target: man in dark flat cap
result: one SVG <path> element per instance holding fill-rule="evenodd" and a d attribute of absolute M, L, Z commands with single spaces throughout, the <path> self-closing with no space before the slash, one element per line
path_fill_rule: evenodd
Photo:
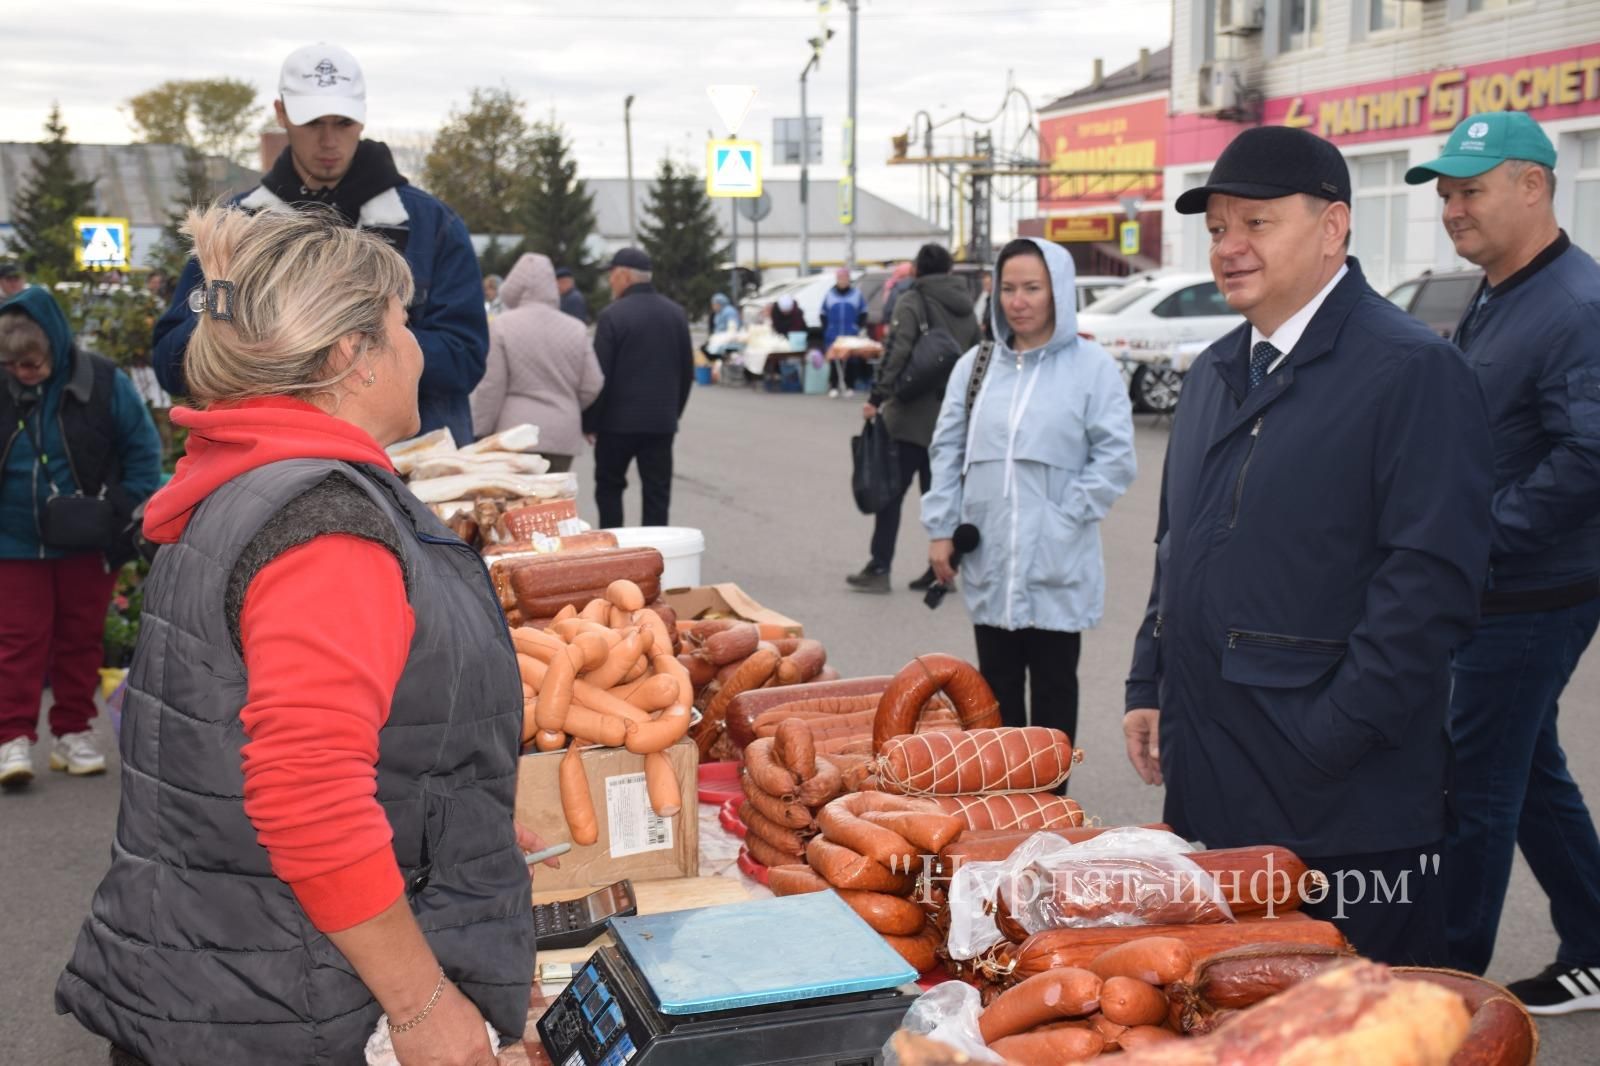
<path fill-rule="evenodd" d="M 1488 558 L 1491 446 L 1483 403 L 1459 351 L 1378 295 L 1349 256 L 1350 180 L 1344 160 L 1333 145 L 1303 130 L 1264 126 L 1245 131 L 1221 154 L 1206 184 L 1179 197 L 1178 212 L 1205 215 L 1213 274 L 1228 303 L 1248 319 L 1194 362 L 1171 431 L 1162 489 L 1153 589 L 1128 680 L 1124 729 L 1130 759 L 1146 783 L 1167 785 L 1164 819 L 1183 835 L 1214 847 L 1274 844 L 1289 847 L 1332 882 L 1329 897 L 1307 911 L 1336 921 L 1359 952 L 1389 963 L 1433 964 L 1445 952 L 1441 873 L 1432 863 L 1445 833 L 1450 653 L 1473 631 Z"/>
<path fill-rule="evenodd" d="M 601 528 L 615 528 L 624 525 L 623 501 L 629 467 L 636 462 L 642 489 L 642 526 L 667 526 L 669 519 L 674 437 L 693 384 L 693 351 L 685 309 L 653 287 L 652 261 L 642 249 L 627 247 L 615 252 L 607 279 L 614 300 L 599 314 L 593 345 L 606 379 L 601 394 L 583 414 L 583 430 L 592 437 L 595 448 L 595 488 Z"/>

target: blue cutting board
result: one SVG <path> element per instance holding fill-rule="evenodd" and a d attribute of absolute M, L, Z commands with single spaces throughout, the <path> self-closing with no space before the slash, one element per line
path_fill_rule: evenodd
<path fill-rule="evenodd" d="M 916 972 L 835 893 L 827 891 L 684 911 L 612 919 L 612 936 L 652 992 L 662 1014 L 696 1014 L 886 989 L 916 980 Z"/>

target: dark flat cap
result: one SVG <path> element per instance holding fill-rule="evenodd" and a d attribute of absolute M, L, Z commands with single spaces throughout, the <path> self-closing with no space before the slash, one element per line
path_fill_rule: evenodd
<path fill-rule="evenodd" d="M 571 278 L 574 275 L 569 267 L 562 266 L 555 269 L 555 277 L 559 279 L 565 277 Z"/>
<path fill-rule="evenodd" d="M 648 255 L 640 249 L 633 247 L 625 247 L 614 254 L 609 269 L 623 267 L 639 271 L 648 272 L 652 271 L 652 264 Z"/>
<path fill-rule="evenodd" d="M 20 267 L 16 262 L 7 260 L 5 261 L 0 261 L 0 278 L 8 278 L 20 276 L 22 272 Z"/>
<path fill-rule="evenodd" d="M 1186 191 L 1176 199 L 1176 211 L 1181 214 L 1202 214 L 1212 193 L 1257 200 L 1275 199 L 1300 193 L 1348 205 L 1351 201 L 1351 183 L 1347 164 L 1338 149 L 1329 142 L 1305 130 L 1279 126 L 1263 126 L 1244 130 L 1221 152 L 1204 186 Z"/>

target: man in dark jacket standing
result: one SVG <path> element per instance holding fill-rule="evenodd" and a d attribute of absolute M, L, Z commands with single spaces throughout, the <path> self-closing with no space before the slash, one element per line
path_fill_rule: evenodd
<path fill-rule="evenodd" d="M 566 267 L 558 267 L 555 272 L 559 296 L 559 310 L 587 324 L 591 321 L 588 306 L 582 291 L 577 287 L 572 271 Z"/>
<path fill-rule="evenodd" d="M 953 338 L 958 351 L 965 352 L 981 340 L 971 295 L 964 280 L 950 273 L 954 260 L 943 246 L 931 243 L 920 247 L 915 260 L 915 279 L 892 318 L 885 353 L 862 415 L 870 422 L 881 410 L 886 430 L 898 446 L 900 490 L 894 503 L 875 514 L 869 563 L 858 573 L 846 576 L 847 584 L 862 592 L 888 593 L 891 586 L 890 571 L 900 524 L 903 496 L 915 477 L 923 493 L 930 489 L 929 450 L 943 397 L 945 381 L 929 382 L 925 390 L 908 399 L 894 397 L 918 341 L 932 330 L 945 329 Z M 935 579 L 931 567 L 909 585 L 914 590 L 926 589 Z"/>
<path fill-rule="evenodd" d="M 1481 974 L 1489 964 L 1517 845 L 1549 898 L 1552 921 L 1561 941 L 1555 962 L 1542 973 L 1509 986 L 1535 1014 L 1600 1009 L 1600 840 L 1579 788 L 1569 773 L 1557 730 L 1558 700 L 1600 622 L 1600 300 L 1600 266 L 1560 230 L 1553 209 L 1555 148 L 1531 117 L 1515 112 L 1471 115 L 1454 130 L 1441 157 L 1407 172 L 1408 183 L 1438 182 L 1444 225 L 1459 255 L 1484 269 L 1485 279 L 1455 335 L 1488 404 L 1495 449 L 1490 578 L 1482 600 L 1483 621 L 1455 657 L 1450 726 L 1456 756 L 1454 799 L 1457 821 L 1448 841 L 1450 966 Z"/>
<path fill-rule="evenodd" d="M 596 497 L 602 529 L 624 525 L 623 496 L 630 464 L 637 461 L 643 496 L 642 526 L 668 526 L 673 464 L 673 440 L 693 384 L 693 355 L 686 313 L 680 305 L 658 292 L 652 284 L 652 264 L 646 252 L 629 247 L 615 253 L 607 280 L 614 299 L 598 316 L 594 345 L 606 382 L 599 397 L 584 413 L 584 432 L 594 435 Z"/>
<path fill-rule="evenodd" d="M 1335 147 L 1304 130 L 1268 126 L 1245 130 L 1221 153 L 1207 184 L 1178 198 L 1179 213 L 1205 213 L 1217 286 L 1247 322 L 1207 349 L 1191 368 L 1172 428 L 1162 488 L 1154 583 L 1128 682 L 1124 727 L 1130 759 L 1145 781 L 1167 785 L 1164 819 L 1185 836 L 1218 848 L 1266 842 L 1287 846 L 1332 882 L 1330 895 L 1307 913 L 1335 920 L 1360 953 L 1390 963 L 1436 964 L 1445 950 L 1442 873 L 1418 859 L 1439 852 L 1445 835 L 1450 655 L 1474 627 L 1488 555 L 1491 448 L 1483 403 L 1459 352 L 1374 292 L 1347 251 L 1351 187 L 1347 166 Z"/>
<path fill-rule="evenodd" d="M 297 49 L 283 62 L 275 113 L 290 142 L 259 186 L 232 201 L 247 210 L 299 209 L 311 204 L 334 210 L 347 224 L 376 230 L 403 254 L 413 274 L 416 289 L 406 322 L 422 350 L 424 362 L 418 393 L 422 432 L 448 427 L 459 445 L 473 441 L 470 394 L 485 372 L 489 338 L 481 275 L 465 224 L 447 205 L 413 186 L 398 171 L 386 144 L 361 139 L 366 112 L 364 75 L 354 56 L 338 46 L 321 43 Z M 163 389 L 176 396 L 186 392 L 182 360 L 196 319 L 188 304 L 190 293 L 205 281 L 191 257 L 178 280 L 171 305 L 155 326 L 152 362 Z"/>

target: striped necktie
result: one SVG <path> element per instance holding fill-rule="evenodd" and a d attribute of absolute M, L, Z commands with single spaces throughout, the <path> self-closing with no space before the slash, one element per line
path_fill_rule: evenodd
<path fill-rule="evenodd" d="M 1247 393 L 1253 391 L 1263 383 L 1271 365 L 1282 353 L 1269 342 L 1263 341 L 1254 345 L 1251 351 L 1249 367 L 1249 383 Z"/>

